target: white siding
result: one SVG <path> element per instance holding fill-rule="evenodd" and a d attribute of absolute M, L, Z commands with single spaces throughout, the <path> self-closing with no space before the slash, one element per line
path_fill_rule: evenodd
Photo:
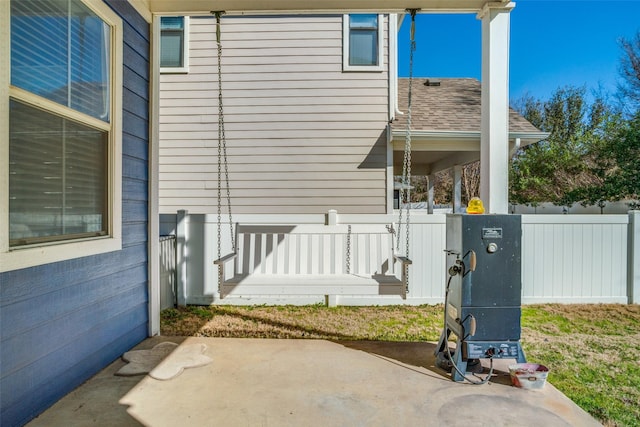
<path fill-rule="evenodd" d="M 386 208 L 386 125 L 388 121 L 388 72 L 342 72 L 342 16 L 273 16 L 269 17 L 222 17 L 224 112 L 233 213 L 322 213 L 334 208 L 344 213 L 384 213 Z M 160 120 L 160 213 L 170 213 L 183 208 L 192 213 L 214 213 L 217 205 L 218 117 L 217 48 L 215 38 L 215 19 L 206 17 L 190 19 L 190 68 L 188 74 L 161 74 Z M 385 17 L 385 70 L 388 65 L 386 21 Z"/>

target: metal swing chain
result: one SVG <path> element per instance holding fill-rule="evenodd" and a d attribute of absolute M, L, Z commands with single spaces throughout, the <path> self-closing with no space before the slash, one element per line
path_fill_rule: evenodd
<path fill-rule="evenodd" d="M 218 259 L 221 259 L 221 231 L 222 201 L 222 165 L 224 162 L 224 169 L 227 203 L 229 219 L 231 247 L 235 253 L 235 247 L 231 206 L 228 166 L 227 157 L 225 128 L 222 89 L 222 73 L 221 64 L 222 54 L 221 31 L 221 16 L 225 13 L 221 11 L 212 12 L 216 18 L 216 30 L 218 73 L 218 166 L 217 217 L 217 243 Z"/>
<path fill-rule="evenodd" d="M 418 9 L 409 9 L 411 15 L 410 42 L 409 82 L 408 95 L 408 105 L 407 122 L 405 136 L 405 144 L 403 161 L 402 182 L 402 186 L 401 193 L 405 199 L 406 207 L 406 237 L 405 256 L 410 258 L 410 205 L 411 195 L 410 191 L 411 173 L 411 136 L 412 114 L 412 94 L 413 72 L 414 53 L 416 49 L 415 34 L 415 17 Z M 399 227 L 397 239 L 397 250 L 399 250 L 402 221 L 402 207 L 400 207 L 399 220 Z"/>
<path fill-rule="evenodd" d="M 346 241 L 346 273 L 350 275 L 351 269 L 350 263 L 351 243 L 351 225 L 348 225 L 348 229 Z"/>

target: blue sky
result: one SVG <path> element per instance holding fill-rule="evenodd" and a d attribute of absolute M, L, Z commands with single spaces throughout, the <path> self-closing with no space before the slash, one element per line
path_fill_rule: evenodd
<path fill-rule="evenodd" d="M 567 85 L 580 86 L 586 85 L 588 90 L 600 87 L 611 93 L 615 92 L 621 51 L 617 41 L 620 37 L 631 38 L 640 28 L 640 0 L 515 0 L 516 6 L 511 13 L 510 82 L 510 99 L 515 100 L 528 93 L 536 98 L 547 99 L 554 90 Z M 414 59 L 414 77 L 473 77 L 481 79 L 481 32 L 480 21 L 470 14 L 457 15 L 419 14 L 416 18 L 416 41 L 417 49 Z M 408 77 L 410 16 L 406 16 L 399 33 L 399 76 Z"/>

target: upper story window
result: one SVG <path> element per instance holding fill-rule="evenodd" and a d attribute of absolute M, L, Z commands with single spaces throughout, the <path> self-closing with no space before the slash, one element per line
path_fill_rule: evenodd
<path fill-rule="evenodd" d="M 382 71 L 383 67 L 382 60 L 383 56 L 382 15 L 370 14 L 354 14 L 343 16 L 343 70 L 348 71 Z"/>
<path fill-rule="evenodd" d="M 160 45 L 161 52 L 160 57 L 160 72 L 167 72 L 180 73 L 188 72 L 188 27 L 189 17 L 176 16 L 178 17 L 160 17 L 161 36 Z"/>
<path fill-rule="evenodd" d="M 1 222 L 8 220 L 8 235 L 0 233 L 0 257 L 2 271 L 121 248 L 121 143 L 120 126 L 121 108 L 122 28 L 120 19 L 106 6 L 80 0 L 35 0 L 31 1 L 12 1 L 10 5 L 10 58 L 3 60 L 11 66 L 10 81 L 0 75 L 0 81 L 8 98 L 1 96 L 0 123 L 7 123 L 8 131 L 0 133 L 0 147 L 7 147 L 8 159 L 0 159 L 0 170 L 8 175 L 8 199 L 0 200 Z"/>

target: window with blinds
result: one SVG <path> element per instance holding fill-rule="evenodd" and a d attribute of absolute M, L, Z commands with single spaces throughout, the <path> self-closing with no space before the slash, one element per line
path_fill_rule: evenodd
<path fill-rule="evenodd" d="M 382 71 L 382 55 L 381 16 L 374 14 L 353 14 L 351 15 L 344 15 L 343 22 L 344 43 L 343 50 L 343 69 L 346 71 Z"/>
<path fill-rule="evenodd" d="M 161 33 L 160 42 L 160 66 L 162 72 L 186 72 L 188 65 L 188 17 L 176 16 L 160 17 L 160 29 Z"/>
<path fill-rule="evenodd" d="M 9 113 L 9 247 L 17 247 L 43 242 L 62 241 L 109 234 L 109 177 L 111 117 L 110 76 L 111 52 L 111 27 L 79 0 L 11 1 L 11 85 Z"/>
<path fill-rule="evenodd" d="M 349 65 L 377 65 L 378 61 L 377 53 L 378 41 L 378 20 L 377 15 L 349 15 Z"/>

